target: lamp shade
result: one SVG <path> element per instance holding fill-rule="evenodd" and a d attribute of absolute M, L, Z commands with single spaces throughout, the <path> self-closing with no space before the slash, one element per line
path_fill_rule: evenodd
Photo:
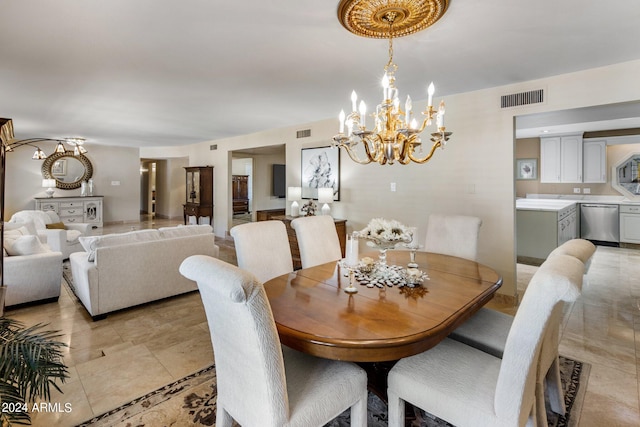
<path fill-rule="evenodd" d="M 45 188 L 52 188 L 56 187 L 56 180 L 54 179 L 43 179 L 42 182 L 42 187 Z"/>
<path fill-rule="evenodd" d="M 333 188 L 329 187 L 325 187 L 327 188 L 318 188 L 318 203 L 332 203 L 333 201 Z"/>
<path fill-rule="evenodd" d="M 296 201 L 301 200 L 302 196 L 302 188 L 300 187 L 288 187 L 288 201 Z"/>

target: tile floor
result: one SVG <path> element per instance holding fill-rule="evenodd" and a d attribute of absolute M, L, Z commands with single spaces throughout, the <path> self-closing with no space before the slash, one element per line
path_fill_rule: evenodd
<path fill-rule="evenodd" d="M 7 315 L 29 325 L 42 322 L 62 332 L 64 341 L 69 345 L 64 357 L 72 376 L 61 387 L 64 394 L 54 393 L 52 401 L 71 404 L 70 412 L 33 414 L 33 426 L 71 426 L 118 406 L 211 363 L 213 358 L 204 311 L 197 292 L 109 315 L 105 320 L 93 322 L 78 301 L 64 287 L 59 302 L 9 311 Z M 640 250 L 598 247 L 584 285 L 582 297 L 566 311 L 560 348 L 561 354 L 592 364 L 579 426 L 640 426 L 639 387 L 640 347 Z M 93 231 L 97 234 L 173 225 L 178 221 L 144 219 L 141 223 L 110 226 Z M 221 258 L 236 263 L 231 242 L 220 239 Z M 536 267 L 518 265 L 518 276 L 523 288 Z M 515 309 L 491 303 L 494 308 L 513 313 Z"/>

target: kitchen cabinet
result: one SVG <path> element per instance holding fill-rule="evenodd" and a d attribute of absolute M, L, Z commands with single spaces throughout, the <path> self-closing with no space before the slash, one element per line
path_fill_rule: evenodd
<path fill-rule="evenodd" d="M 583 145 L 582 134 L 570 135 L 547 137 L 540 138 L 540 183 L 582 183 L 583 161 L 582 157 L 583 149 Z"/>
<path fill-rule="evenodd" d="M 640 244 L 640 205 L 620 205 L 620 241 L 624 243 L 629 243 Z"/>
<path fill-rule="evenodd" d="M 607 183 L 606 156 L 606 140 L 585 140 L 583 146 L 583 183 Z"/>

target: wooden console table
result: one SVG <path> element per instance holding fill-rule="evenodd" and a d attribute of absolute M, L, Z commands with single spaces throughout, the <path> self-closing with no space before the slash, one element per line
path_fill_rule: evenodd
<path fill-rule="evenodd" d="M 283 221 L 286 225 L 294 267 L 295 271 L 302 268 L 298 243 L 295 231 L 291 226 L 291 221 L 296 217 L 286 216 L 274 216 L 270 219 Z M 346 239 L 346 220 L 342 219 L 334 219 L 336 229 L 340 243 L 342 253 L 342 257 L 345 257 Z"/>
<path fill-rule="evenodd" d="M 284 216 L 285 214 L 285 209 L 283 208 L 281 209 L 260 210 L 256 211 L 256 220 L 259 221 L 263 221 L 272 220 L 274 217 L 279 216 Z"/>

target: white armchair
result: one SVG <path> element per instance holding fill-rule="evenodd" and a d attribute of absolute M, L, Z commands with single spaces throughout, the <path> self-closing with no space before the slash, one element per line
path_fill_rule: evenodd
<path fill-rule="evenodd" d="M 40 242 L 36 235 L 27 230 L 33 229 L 32 225 L 17 227 L 11 223 L 6 225 L 3 245 L 6 249 L 3 256 L 4 270 L 3 269 L 4 283 L 7 287 L 4 304 L 8 307 L 35 302 L 47 302 L 57 300 L 61 292 L 62 270 L 62 254 L 51 250 Z"/>
<path fill-rule="evenodd" d="M 83 249 L 78 239 L 81 236 L 86 236 L 91 228 L 91 224 L 84 223 L 64 224 L 64 228 L 57 229 L 47 228 L 47 224 L 50 226 L 54 224 L 61 225 L 62 222 L 57 214 L 53 211 L 25 210 L 14 213 L 9 222 L 14 223 L 33 222 L 36 232 L 42 243 L 46 243 L 53 251 L 58 251 L 62 253 L 64 259 L 68 259 L 70 254 L 74 252 L 81 252 Z"/>

